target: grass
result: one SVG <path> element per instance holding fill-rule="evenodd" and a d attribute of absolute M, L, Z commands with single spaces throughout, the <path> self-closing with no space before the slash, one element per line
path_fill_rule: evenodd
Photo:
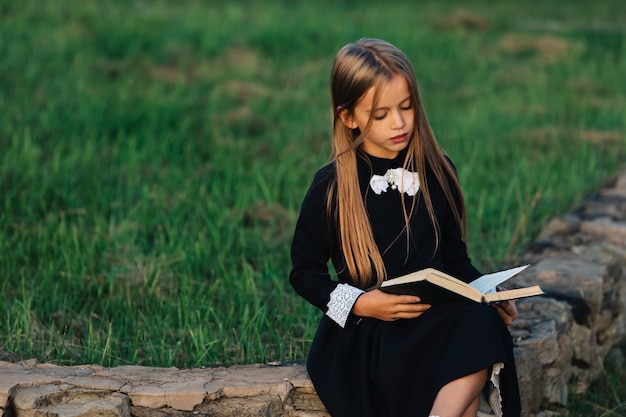
<path fill-rule="evenodd" d="M 360 2 L 357 9 L 348 2 L 156 1 L 109 2 L 60 0 L 51 2 L 1 0 L 0 39 L 0 227 L 0 353 L 12 360 L 34 357 L 59 364 L 96 363 L 108 366 L 127 364 L 186 367 L 305 358 L 320 313 L 298 298 L 288 285 L 290 238 L 300 203 L 314 172 L 329 155 L 328 75 L 333 56 L 341 45 L 363 36 L 383 37 L 403 48 L 414 62 L 426 108 L 439 141 L 456 162 L 468 204 L 471 252 L 477 264 L 487 272 L 514 261 L 550 217 L 568 211 L 622 169 L 625 156 L 626 44 L 625 11 L 620 1 L 574 2 L 543 1 L 525 9 L 515 1 L 487 2 L 425 1 L 417 7 L 401 1 Z"/>

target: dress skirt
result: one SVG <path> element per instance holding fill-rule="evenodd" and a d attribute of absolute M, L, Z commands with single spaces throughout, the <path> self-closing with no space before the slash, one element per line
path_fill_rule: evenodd
<path fill-rule="evenodd" d="M 515 417 L 521 414 L 511 335 L 494 307 L 475 303 L 449 303 L 434 305 L 417 319 L 387 322 L 369 318 L 357 319 L 342 328 L 326 316 L 323 317 L 312 344 L 307 363 L 308 372 L 320 398 L 332 417 L 427 417 L 438 391 L 449 382 L 484 369 L 492 369 L 497 364 L 505 364 L 499 373 L 499 386 L 502 410 L 505 417 Z"/>

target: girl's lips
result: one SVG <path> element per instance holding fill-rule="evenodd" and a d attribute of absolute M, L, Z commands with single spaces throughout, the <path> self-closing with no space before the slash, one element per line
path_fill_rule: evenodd
<path fill-rule="evenodd" d="M 400 135 L 390 138 L 390 141 L 395 143 L 399 143 L 403 142 L 407 139 L 408 135 L 409 134 L 404 134 Z"/>

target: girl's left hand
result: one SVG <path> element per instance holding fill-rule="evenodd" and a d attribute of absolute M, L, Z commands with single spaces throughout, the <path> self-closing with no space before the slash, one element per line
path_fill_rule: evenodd
<path fill-rule="evenodd" d="M 514 300 L 507 300 L 496 304 L 492 304 L 496 309 L 504 322 L 507 326 L 511 325 L 518 316 L 518 311 Z"/>

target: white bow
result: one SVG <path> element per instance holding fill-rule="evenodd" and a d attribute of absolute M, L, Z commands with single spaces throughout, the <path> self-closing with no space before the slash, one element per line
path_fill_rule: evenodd
<path fill-rule="evenodd" d="M 389 186 L 393 189 L 396 189 L 400 192 L 405 192 L 410 196 L 417 194 L 420 185 L 418 173 L 409 171 L 402 168 L 388 169 L 384 176 L 377 175 L 373 175 L 370 181 L 370 185 L 373 191 L 379 196 L 382 192 L 386 192 Z"/>

